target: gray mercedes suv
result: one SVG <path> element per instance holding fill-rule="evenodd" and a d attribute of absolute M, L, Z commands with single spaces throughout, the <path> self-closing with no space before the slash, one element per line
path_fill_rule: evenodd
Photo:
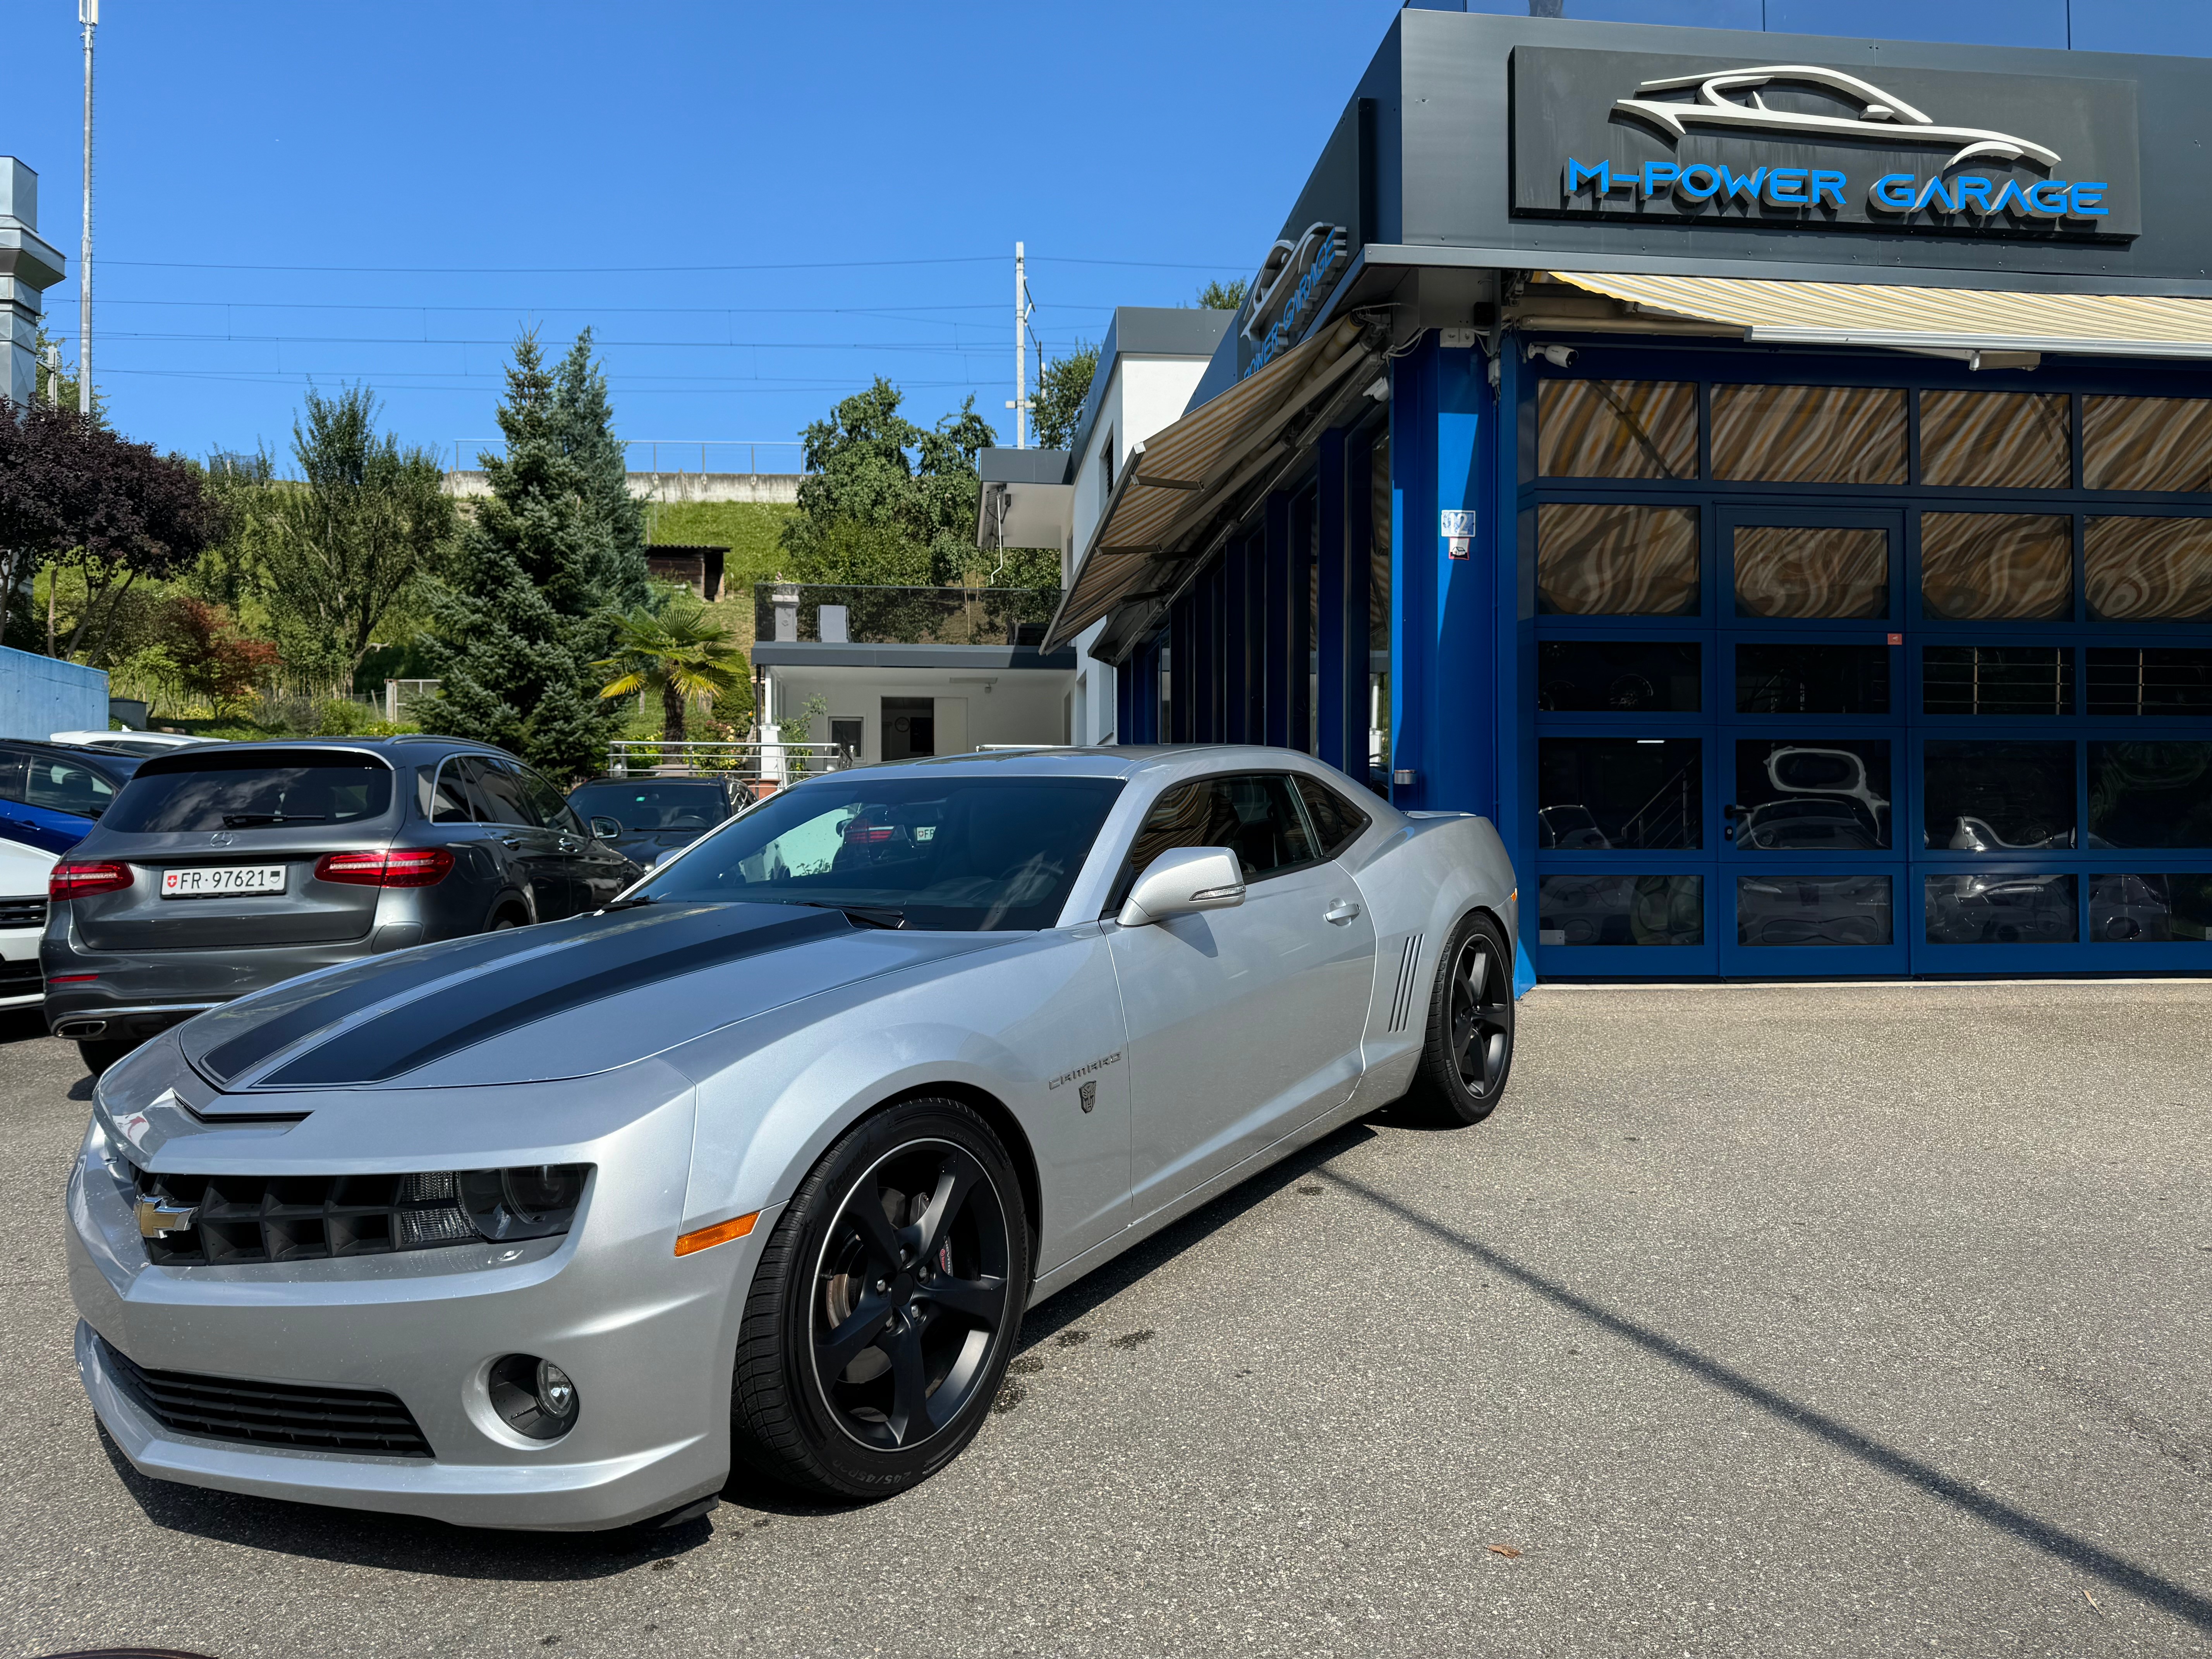
<path fill-rule="evenodd" d="M 146 759 L 89 833 L 54 866 L 41 956 L 49 1030 L 76 1042 L 95 1074 L 146 1039 L 199 1012 L 306 972 L 420 944 L 588 912 L 608 902 L 642 872 L 635 863 L 598 840 L 548 781 L 497 749 L 444 738 L 236 744 L 184 750 Z"/>

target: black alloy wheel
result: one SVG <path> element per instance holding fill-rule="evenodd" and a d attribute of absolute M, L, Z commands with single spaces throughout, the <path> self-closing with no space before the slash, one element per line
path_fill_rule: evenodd
<path fill-rule="evenodd" d="M 1030 1282 L 1030 1236 L 1019 1178 L 992 1129 L 965 1104 L 942 1099 L 903 1102 L 854 1127 L 824 1155 L 776 1224 L 753 1281 L 738 1346 L 732 1407 L 736 1459 L 787 1486 L 841 1497 L 884 1496 L 915 1484 L 957 1453 L 980 1427 L 1009 1361 Z"/>
<path fill-rule="evenodd" d="M 1513 959 L 1498 925 L 1485 915 L 1465 918 L 1454 930 L 1442 955 L 1413 1089 L 1414 1097 L 1442 1120 L 1472 1125 L 1490 1115 L 1502 1095 L 1511 1067 L 1514 1036 Z"/>

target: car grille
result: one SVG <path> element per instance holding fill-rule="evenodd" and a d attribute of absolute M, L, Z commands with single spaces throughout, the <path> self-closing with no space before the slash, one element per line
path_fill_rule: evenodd
<path fill-rule="evenodd" d="M 103 1340 L 100 1346 L 109 1375 L 149 1414 L 172 1431 L 222 1440 L 319 1450 L 338 1450 L 398 1457 L 430 1458 L 433 1451 L 403 1401 L 386 1391 L 258 1382 L 147 1370 Z"/>
<path fill-rule="evenodd" d="M 0 930 L 43 928 L 46 921 L 47 901 L 45 896 L 0 898 Z"/>
<path fill-rule="evenodd" d="M 458 1182 L 452 1173 L 288 1176 L 157 1174 L 141 1170 L 136 1181 L 143 1233 L 149 1219 L 181 1221 L 184 1230 L 144 1238 L 149 1259 L 156 1265 L 206 1266 L 291 1261 L 371 1255 L 483 1242 L 481 1236 L 459 1202 Z"/>
<path fill-rule="evenodd" d="M 22 960 L 0 960 L 0 994 L 16 995 L 43 988 L 43 980 L 40 964 L 36 959 Z"/>

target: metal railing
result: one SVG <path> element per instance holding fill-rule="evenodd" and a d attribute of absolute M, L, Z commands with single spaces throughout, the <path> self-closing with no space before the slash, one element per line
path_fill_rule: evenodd
<path fill-rule="evenodd" d="M 610 744 L 606 775 L 616 777 L 736 775 L 761 795 L 808 776 L 850 769 L 859 764 L 849 745 L 772 739 L 725 742 L 623 739 Z"/>

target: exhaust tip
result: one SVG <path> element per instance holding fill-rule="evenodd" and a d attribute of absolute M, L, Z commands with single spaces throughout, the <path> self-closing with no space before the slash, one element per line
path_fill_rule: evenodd
<path fill-rule="evenodd" d="M 108 1023 L 106 1019 L 66 1020 L 53 1027 L 53 1034 L 58 1037 L 73 1040 L 88 1040 L 99 1038 L 106 1032 Z"/>

